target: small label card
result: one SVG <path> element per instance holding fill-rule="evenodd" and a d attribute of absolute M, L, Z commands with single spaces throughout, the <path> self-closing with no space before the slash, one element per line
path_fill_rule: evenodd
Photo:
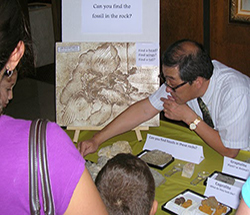
<path fill-rule="evenodd" d="M 238 207 L 239 203 L 239 198 L 241 190 L 241 187 L 229 185 L 229 184 L 219 181 L 209 177 L 207 181 L 207 184 L 206 189 L 204 195 L 209 197 L 210 196 L 215 196 L 218 201 L 222 203 L 235 209 Z M 243 182 L 242 185 L 243 187 Z"/>
<path fill-rule="evenodd" d="M 197 145 L 179 141 L 177 140 L 162 137 L 150 134 L 147 134 L 147 137 L 143 150 L 147 149 L 150 150 L 158 149 L 159 150 L 164 151 L 172 155 L 174 158 L 182 160 L 193 163 L 198 164 L 204 159 L 203 148 L 202 146 Z"/>
<path fill-rule="evenodd" d="M 244 162 L 234 159 L 226 157 L 224 157 L 224 160 L 222 172 L 227 174 L 235 176 L 243 179 L 247 179 L 250 175 L 250 164 L 245 162 Z"/>
<path fill-rule="evenodd" d="M 136 65 L 139 66 L 159 66 L 159 44 L 153 43 L 136 43 Z"/>

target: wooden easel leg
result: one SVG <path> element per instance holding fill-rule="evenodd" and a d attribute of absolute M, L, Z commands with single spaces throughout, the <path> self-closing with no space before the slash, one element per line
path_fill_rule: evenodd
<path fill-rule="evenodd" d="M 69 130 L 73 130 L 75 131 L 73 139 L 73 142 L 76 143 L 78 142 L 80 131 L 87 130 L 100 130 L 104 127 L 87 126 L 89 127 L 76 127 L 72 126 L 72 127 L 69 126 L 65 129 Z"/>
<path fill-rule="evenodd" d="M 78 142 L 79 134 L 80 134 L 80 130 L 76 129 L 74 135 L 73 142 L 76 143 Z"/>
<path fill-rule="evenodd" d="M 139 142 L 142 141 L 142 136 L 139 128 L 136 128 L 135 131 L 137 138 Z"/>
<path fill-rule="evenodd" d="M 75 131 L 73 139 L 73 142 L 76 143 L 78 142 L 80 131 L 87 130 L 100 130 L 104 127 L 87 126 L 89 127 L 67 127 L 67 130 L 73 130 Z M 137 128 L 133 129 L 135 131 L 138 141 L 142 141 L 142 137 L 141 132 L 143 130 L 149 130 L 149 127 L 135 127 Z"/>

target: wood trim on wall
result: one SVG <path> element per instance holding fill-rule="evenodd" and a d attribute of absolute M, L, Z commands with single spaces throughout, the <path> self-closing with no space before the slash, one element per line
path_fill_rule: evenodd
<path fill-rule="evenodd" d="M 210 0 L 203 0 L 203 36 L 204 34 L 203 39 L 203 43 L 204 47 L 210 55 Z"/>

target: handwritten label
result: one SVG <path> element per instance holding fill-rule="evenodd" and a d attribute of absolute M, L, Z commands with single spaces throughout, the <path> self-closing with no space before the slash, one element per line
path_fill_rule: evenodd
<path fill-rule="evenodd" d="M 241 190 L 242 185 L 243 187 L 243 182 L 241 187 L 233 186 L 223 182 L 221 182 L 212 178 L 208 178 L 207 183 L 206 189 L 204 195 L 207 196 L 215 196 L 218 201 L 235 209 L 238 207 L 239 203 L 239 198 Z"/>
<path fill-rule="evenodd" d="M 151 65 L 152 66 L 159 66 L 159 45 L 154 43 L 137 43 L 136 46 L 136 65 L 139 66 Z"/>
<path fill-rule="evenodd" d="M 244 179 L 247 179 L 250 175 L 250 164 L 245 162 L 244 162 L 234 159 L 228 157 L 224 157 L 224 160 L 222 172 L 228 174 Z"/>
<path fill-rule="evenodd" d="M 150 134 L 147 134 L 147 138 L 143 149 L 153 150 L 156 149 L 167 152 L 167 153 L 171 154 L 174 158 L 197 164 L 198 164 L 204 159 L 203 148 L 202 146 L 197 145 L 179 141 L 172 139 L 162 137 Z"/>
<path fill-rule="evenodd" d="M 76 52 L 77 52 L 81 51 L 81 47 L 78 45 L 73 45 L 71 46 L 58 46 L 57 48 L 57 52 L 60 53 Z"/>
<path fill-rule="evenodd" d="M 87 0 L 82 0 L 82 33 L 90 33 L 125 34 L 123 33 L 142 34 L 142 0 L 126 0 L 122 1 L 112 0 L 95 0 L 91 1 Z"/>

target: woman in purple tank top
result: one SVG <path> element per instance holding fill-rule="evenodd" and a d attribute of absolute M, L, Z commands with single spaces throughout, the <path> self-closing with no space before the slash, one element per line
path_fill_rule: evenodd
<path fill-rule="evenodd" d="M 20 7 L 18 0 L 0 0 L 0 143 L 0 170 L 1 174 L 0 187 L 0 214 L 30 214 L 29 193 L 29 161 L 28 150 L 29 132 L 31 121 L 13 118 L 3 114 L 3 110 L 8 104 L 13 97 L 12 90 L 16 82 L 18 75 L 21 75 L 24 67 L 31 71 L 33 63 L 33 55 L 29 30 Z M 66 133 L 55 123 L 48 122 L 46 134 L 48 167 L 53 198 L 56 214 L 89 214 L 93 215 L 108 214 L 95 185 L 88 171 L 85 167 L 85 161 L 76 148 Z M 41 207 L 41 214 L 43 214 L 43 208 L 41 192 L 41 187 L 39 187 L 39 195 Z"/>

